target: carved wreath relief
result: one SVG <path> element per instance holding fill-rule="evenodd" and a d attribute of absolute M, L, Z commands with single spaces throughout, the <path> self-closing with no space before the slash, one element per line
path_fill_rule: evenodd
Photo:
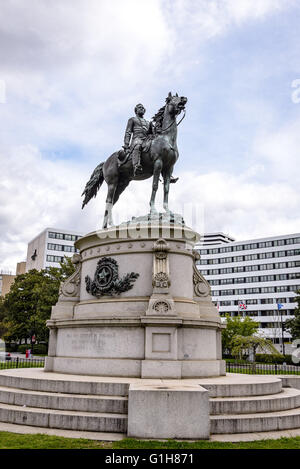
<path fill-rule="evenodd" d="M 127 274 L 120 279 L 118 271 L 118 264 L 115 259 L 108 257 L 103 257 L 98 262 L 93 282 L 89 276 L 85 276 L 86 288 L 87 292 L 98 298 L 105 295 L 113 296 L 129 290 L 132 288 L 135 281 L 139 276 L 139 274 L 132 272 Z"/>

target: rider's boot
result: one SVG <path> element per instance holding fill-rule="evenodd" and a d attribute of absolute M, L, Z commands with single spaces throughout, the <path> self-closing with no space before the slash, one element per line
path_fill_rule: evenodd
<path fill-rule="evenodd" d="M 143 171 L 143 169 L 141 165 L 141 158 L 140 160 L 141 155 L 141 151 L 137 145 L 134 149 L 132 157 L 132 161 L 134 170 L 134 176 L 138 176 L 137 175 L 142 173 Z"/>

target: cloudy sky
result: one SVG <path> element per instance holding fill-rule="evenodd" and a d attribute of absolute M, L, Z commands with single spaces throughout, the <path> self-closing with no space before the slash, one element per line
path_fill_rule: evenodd
<path fill-rule="evenodd" d="M 56 227 L 86 233 L 101 226 L 106 190 L 105 184 L 85 209 L 81 211 L 81 193 L 95 166 L 121 147 L 126 124 L 136 103 L 143 102 L 147 110 L 146 116 L 149 120 L 163 104 L 169 91 L 188 97 L 186 117 L 178 129 L 179 158 L 174 173 L 181 179 L 171 187 L 170 206 L 177 211 L 189 211 L 192 205 L 201 215 L 194 228 L 207 232 L 222 231 L 240 239 L 300 232 L 300 181 L 299 162 L 300 140 L 300 5 L 298 0 L 54 0 L 1 0 L 0 5 L 0 240 L 0 269 L 15 269 L 16 262 L 25 259 L 27 243 L 46 227 Z M 115 220 L 124 221 L 124 217 L 147 214 L 151 188 L 151 180 L 141 183 L 133 182 L 115 207 Z M 157 199 L 160 208 L 163 194 L 160 188 Z"/>

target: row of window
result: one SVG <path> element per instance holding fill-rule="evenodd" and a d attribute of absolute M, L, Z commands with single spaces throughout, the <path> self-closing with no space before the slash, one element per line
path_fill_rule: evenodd
<path fill-rule="evenodd" d="M 293 303 L 295 302 L 294 297 L 289 297 L 291 298 L 280 298 L 274 299 L 276 298 L 258 299 L 251 299 L 243 300 L 243 301 L 246 305 L 269 304 L 274 304 L 279 303 L 284 304 L 289 303 Z M 237 305 L 239 304 L 241 300 L 223 300 L 225 301 L 220 301 L 219 304 L 221 306 L 228 306 Z M 273 313 L 274 315 L 274 310 Z"/>
<path fill-rule="evenodd" d="M 212 290 L 212 296 L 216 297 L 223 296 L 232 296 L 237 295 L 256 294 L 267 293 L 290 292 L 296 292 L 300 289 L 300 285 L 285 285 L 283 286 L 279 286 L 261 287 L 241 289 L 216 290 Z"/>
<path fill-rule="evenodd" d="M 74 246 L 70 245 L 65 245 L 49 243 L 47 245 L 48 250 L 52 250 L 68 252 L 78 252 Z"/>
<path fill-rule="evenodd" d="M 231 267 L 217 269 L 213 269 L 205 270 L 201 269 L 200 272 L 204 275 L 220 275 L 233 273 L 246 272 L 265 270 L 282 269 L 300 267 L 300 261 L 292 261 L 288 262 L 272 263 L 265 264 L 251 265 Z"/>
<path fill-rule="evenodd" d="M 264 282 L 275 281 L 279 281 L 299 279 L 300 277 L 300 272 L 295 273 L 272 275 L 257 276 L 249 277 L 228 278 L 215 280 L 209 280 L 210 286 L 219 285 L 231 284 L 252 283 Z"/>
<path fill-rule="evenodd" d="M 230 316 L 234 317 L 239 316 L 262 317 L 273 317 L 277 320 L 273 321 L 273 323 L 277 324 L 280 319 L 278 315 L 274 314 L 274 310 L 272 311 L 251 311 L 243 312 L 243 313 L 235 311 L 230 313 L 231 312 L 220 312 L 220 316 L 223 317 Z M 293 316 L 294 314 L 294 310 L 286 310 L 282 311 L 282 316 Z"/>
<path fill-rule="evenodd" d="M 237 262 L 241 262 L 262 259 L 276 258 L 278 257 L 295 256 L 300 255 L 300 249 L 296 249 L 294 250 L 290 250 L 278 251 L 263 253 L 247 255 L 242 256 L 226 257 L 222 258 L 202 259 L 197 263 L 201 265 L 217 264 Z"/>
<path fill-rule="evenodd" d="M 53 262 L 58 263 L 63 262 L 64 258 L 64 257 L 59 256 L 47 255 L 46 257 L 46 261 L 49 262 Z"/>
<path fill-rule="evenodd" d="M 69 234 L 60 233 L 54 232 L 49 232 L 48 235 L 49 238 L 65 240 L 71 241 L 75 241 L 80 238 L 80 236 Z"/>
<path fill-rule="evenodd" d="M 222 247 L 209 249 L 202 249 L 199 251 L 201 255 L 214 254 L 237 251 L 255 249 L 260 249 L 264 248 L 280 246 L 296 244 L 300 244 L 300 237 L 295 238 L 291 238 L 255 243 L 251 243 L 242 245 L 238 245 Z"/>

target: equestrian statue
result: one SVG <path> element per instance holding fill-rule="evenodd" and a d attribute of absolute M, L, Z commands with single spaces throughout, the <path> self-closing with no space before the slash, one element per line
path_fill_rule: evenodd
<path fill-rule="evenodd" d="M 147 179 L 153 176 L 152 191 L 150 202 L 150 215 L 154 216 L 158 214 L 155 208 L 155 199 L 160 177 L 162 175 L 164 186 L 164 197 L 163 206 L 165 211 L 171 215 L 168 204 L 169 185 L 176 182 L 178 178 L 172 176 L 174 166 L 179 156 L 177 145 L 177 127 L 181 121 L 177 123 L 176 118 L 185 108 L 187 101 L 186 97 L 173 96 L 170 91 L 166 99 L 166 104 L 156 113 L 151 122 L 144 119 L 145 109 L 142 104 L 137 104 L 135 108 L 135 116 L 128 120 L 124 138 L 124 145 L 122 149 L 112 154 L 105 162 L 101 162 L 95 169 L 86 185 L 82 195 L 84 197 L 82 208 L 96 195 L 103 182 L 106 181 L 108 188 L 103 224 L 104 229 L 113 224 L 112 215 L 112 208 L 131 181 L 138 181 Z"/>

